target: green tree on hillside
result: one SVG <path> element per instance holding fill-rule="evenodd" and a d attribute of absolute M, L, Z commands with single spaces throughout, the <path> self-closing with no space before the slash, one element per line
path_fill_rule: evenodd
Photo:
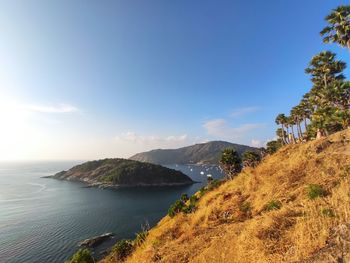
<path fill-rule="evenodd" d="M 303 113 L 301 107 L 298 105 L 294 107 L 291 110 L 290 114 L 292 119 L 293 119 L 297 129 L 297 132 L 299 140 L 302 140 L 303 138 L 303 133 L 301 127 L 301 122 L 303 117 Z"/>
<path fill-rule="evenodd" d="M 235 149 L 231 148 L 228 148 L 223 150 L 220 160 L 220 164 L 225 172 L 227 178 L 231 179 L 237 174 L 241 171 L 242 167 L 241 163 L 241 159 L 239 155 Z"/>
<path fill-rule="evenodd" d="M 311 80 L 314 84 L 313 89 L 313 95 L 315 96 L 319 95 L 316 93 L 323 89 L 327 89 L 328 85 L 332 82 L 338 80 L 344 80 L 343 70 L 346 68 L 346 63 L 336 59 L 336 54 L 332 52 L 328 51 L 323 51 L 313 57 L 310 62 L 308 68 L 305 69 L 305 72 L 311 76 Z"/>
<path fill-rule="evenodd" d="M 296 125 L 295 119 L 291 116 L 288 116 L 287 119 L 287 125 L 291 128 L 291 132 L 292 133 L 288 134 L 289 138 L 289 143 L 293 144 L 294 142 L 295 144 L 295 136 L 294 129 L 294 125 Z"/>
<path fill-rule="evenodd" d="M 348 81 L 335 81 L 330 85 L 328 89 L 325 93 L 325 97 L 328 101 L 328 105 L 331 106 L 338 108 L 340 110 L 344 111 L 350 108 L 350 82 Z"/>
<path fill-rule="evenodd" d="M 64 262 L 66 263 L 93 263 L 95 262 L 91 254 L 91 251 L 88 249 L 80 249 L 74 254 L 71 260 L 68 260 Z"/>
<path fill-rule="evenodd" d="M 305 93 L 303 97 L 299 104 L 299 107 L 301 111 L 302 116 L 304 123 L 304 129 L 306 132 L 307 128 L 307 122 L 308 118 L 310 120 L 314 109 L 312 104 L 311 104 L 309 99 L 310 95 L 309 93 Z"/>
<path fill-rule="evenodd" d="M 252 151 L 246 151 L 243 155 L 242 162 L 243 160 L 243 166 L 246 167 L 255 167 L 259 164 L 261 160 L 261 156 L 257 153 Z"/>
<path fill-rule="evenodd" d="M 266 147 L 266 151 L 268 154 L 272 154 L 276 152 L 277 152 L 278 149 L 282 147 L 282 143 L 281 140 L 275 140 L 267 142 Z"/>
<path fill-rule="evenodd" d="M 346 67 L 346 63 L 340 60 L 336 59 L 336 54 L 330 51 L 323 51 L 313 57 L 305 71 L 311 78 L 312 86 L 309 92 L 304 95 L 299 104 L 292 108 L 290 112 L 290 117 L 280 114 L 275 119 L 275 123 L 282 126 L 275 132 L 280 139 L 276 141 L 272 141 L 267 144 L 267 152 L 273 153 L 283 144 L 293 143 L 296 129 L 299 141 L 317 138 L 317 134 L 323 136 L 350 127 L 350 81 L 346 81 L 343 73 Z M 340 6 L 333 10 L 326 18 L 328 25 L 320 32 L 325 43 L 339 43 L 342 47 L 346 47 L 350 50 L 350 5 Z M 302 128 L 302 123 L 304 123 L 304 131 Z M 291 133 L 288 132 L 291 127 Z M 286 130 L 287 136 L 284 135 Z"/>
<path fill-rule="evenodd" d="M 350 50 L 350 6 L 340 6 L 333 10 L 325 19 L 328 24 L 320 33 L 323 38 L 324 43 L 338 43 L 341 47 L 346 47 Z"/>
<path fill-rule="evenodd" d="M 283 138 L 284 139 L 286 138 L 286 134 L 285 130 L 281 129 L 283 128 L 278 128 L 276 131 L 276 136 L 281 140 L 282 144 L 286 144 L 283 142 Z"/>
<path fill-rule="evenodd" d="M 281 136 L 282 144 L 287 144 L 288 142 L 286 137 L 286 133 L 284 129 L 284 128 L 287 123 L 287 117 L 283 114 L 278 114 L 275 120 L 276 124 L 281 125 L 281 130 L 284 132 L 281 132 Z"/>
<path fill-rule="evenodd" d="M 335 59 L 337 55 L 328 51 L 320 53 L 312 58 L 308 68 L 304 71 L 311 75 L 311 81 L 313 82 L 313 86 L 309 93 L 308 100 L 313 106 L 313 111 L 311 115 L 312 126 L 317 129 L 319 129 L 327 134 L 337 131 L 343 127 L 339 122 L 339 117 L 347 118 L 347 114 L 344 112 L 349 108 L 350 86 L 344 79 L 345 79 L 343 72 L 346 67 L 346 63 Z M 347 119 L 343 120 L 343 124 L 347 123 Z"/>

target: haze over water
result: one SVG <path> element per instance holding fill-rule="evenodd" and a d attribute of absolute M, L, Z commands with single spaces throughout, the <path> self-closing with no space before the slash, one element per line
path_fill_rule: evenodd
<path fill-rule="evenodd" d="M 108 232 L 112 232 L 116 235 L 115 239 L 97 249 L 96 253 L 99 253 L 118 239 L 127 238 L 133 238 L 135 233 L 140 231 L 141 227 L 146 221 L 153 227 L 166 213 L 170 205 L 184 193 L 192 194 L 205 184 L 206 180 L 206 174 L 210 173 L 216 178 L 221 177 L 220 171 L 214 167 L 208 167 L 181 165 L 173 165 L 168 167 L 179 169 L 196 181 L 203 181 L 190 186 L 176 187 L 128 188 L 113 190 L 105 190 L 94 188 L 82 188 L 83 184 L 42 178 L 42 176 L 51 175 L 59 171 L 68 169 L 79 162 L 29 162 L 25 163 L 0 163 L 0 263 L 37 262 L 62 262 L 67 259 L 78 249 L 77 244 L 81 240 Z M 201 170 L 205 175 L 200 175 Z"/>

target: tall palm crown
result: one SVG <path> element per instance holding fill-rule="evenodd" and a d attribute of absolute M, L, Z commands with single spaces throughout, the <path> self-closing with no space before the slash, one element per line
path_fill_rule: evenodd
<path fill-rule="evenodd" d="M 298 106 L 292 107 L 290 114 L 292 119 L 293 117 L 294 122 L 297 127 L 298 136 L 301 137 L 302 137 L 302 132 L 300 124 L 303 118 L 303 114 L 304 114 L 302 107 L 300 105 L 296 105 Z"/>
<path fill-rule="evenodd" d="M 287 116 L 286 118 L 285 114 L 279 114 L 276 118 L 275 120 L 276 124 L 280 124 L 284 125 L 287 121 Z"/>
<path fill-rule="evenodd" d="M 290 112 L 291 119 L 292 117 L 296 123 L 297 122 L 302 118 L 301 108 L 298 104 L 297 106 L 293 107 Z"/>
<path fill-rule="evenodd" d="M 287 134 L 284 131 L 284 127 L 287 122 L 287 116 L 286 118 L 285 114 L 279 114 L 276 118 L 275 120 L 276 124 L 280 124 L 281 126 L 281 130 L 283 131 L 282 134 L 282 144 L 287 143 L 286 140 L 285 135 Z"/>
<path fill-rule="evenodd" d="M 315 86 L 321 87 L 319 86 L 327 87 L 328 83 L 329 83 L 335 80 L 342 80 L 345 78 L 342 72 L 346 67 L 346 63 L 336 59 L 336 54 L 332 52 L 328 51 L 323 51 L 318 54 L 312 58 L 309 64 L 309 67 L 305 69 L 305 73 L 312 75 L 311 79 Z"/>
<path fill-rule="evenodd" d="M 311 102 L 310 95 L 311 97 L 310 93 L 306 93 L 301 100 L 299 105 L 303 113 L 303 118 L 310 118 L 311 115 L 314 110 L 314 107 L 312 103 Z"/>
<path fill-rule="evenodd" d="M 328 24 L 320 33 L 323 38 L 324 43 L 338 43 L 341 47 L 346 47 L 350 50 L 350 6 L 339 6 L 330 13 L 325 19 Z"/>
<path fill-rule="evenodd" d="M 325 98 L 328 102 L 328 106 L 336 107 L 340 110 L 345 110 L 349 109 L 350 105 L 350 82 L 348 81 L 336 81 L 332 83 L 329 87 L 324 93 Z"/>

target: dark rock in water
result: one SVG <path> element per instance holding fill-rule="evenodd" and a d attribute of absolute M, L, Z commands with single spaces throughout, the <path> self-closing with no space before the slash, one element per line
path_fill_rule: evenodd
<path fill-rule="evenodd" d="M 105 233 L 105 234 L 88 239 L 87 239 L 83 241 L 78 243 L 78 246 L 90 247 L 91 248 L 95 247 L 99 245 L 105 241 L 113 237 L 115 235 L 112 233 Z"/>

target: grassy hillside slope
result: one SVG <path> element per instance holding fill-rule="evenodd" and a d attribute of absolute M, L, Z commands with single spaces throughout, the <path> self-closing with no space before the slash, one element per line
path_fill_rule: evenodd
<path fill-rule="evenodd" d="M 304 260 L 308 262 L 317 262 L 317 254 L 321 253 L 335 229 L 350 220 L 350 131 L 342 131 L 327 138 L 298 145 L 290 145 L 283 148 L 274 155 L 266 157 L 256 169 L 246 169 L 234 179 L 223 184 L 216 189 L 204 195 L 198 202 L 196 211 L 190 214 L 181 213 L 172 218 L 165 216 L 150 232 L 144 243 L 136 249 L 126 262 L 242 262 L 296 262 Z M 117 262 L 112 252 L 103 262 Z M 330 254 L 325 252 L 324 259 Z M 339 248 L 341 257 L 343 248 Z M 328 260 L 321 262 L 337 262 Z"/>

